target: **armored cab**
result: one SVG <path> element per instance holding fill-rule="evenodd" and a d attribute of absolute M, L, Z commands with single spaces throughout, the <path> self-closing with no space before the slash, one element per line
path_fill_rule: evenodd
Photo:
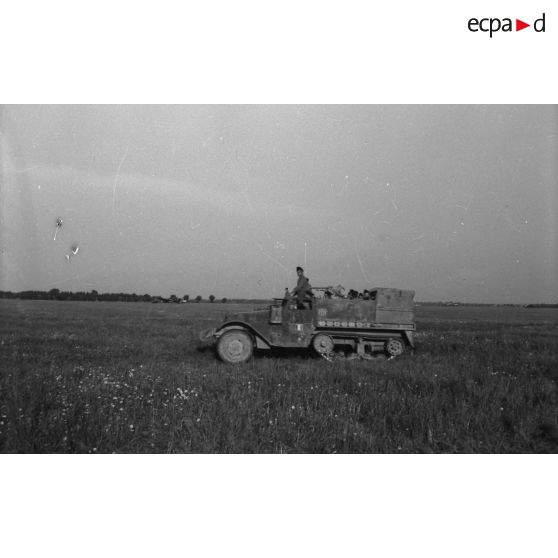
<path fill-rule="evenodd" d="M 326 357 L 337 350 L 353 351 L 360 355 L 370 355 L 377 352 L 384 352 L 390 356 L 399 356 L 408 348 L 414 349 L 413 336 L 415 328 L 414 291 L 389 288 L 376 288 L 367 292 L 367 298 L 315 298 L 303 308 L 298 307 L 295 300 L 279 300 L 267 308 L 228 316 L 220 326 L 201 335 L 204 341 L 216 342 L 218 354 L 223 361 L 235 363 L 242 362 L 251 358 L 254 348 L 269 349 L 276 347 L 309 348 Z"/>

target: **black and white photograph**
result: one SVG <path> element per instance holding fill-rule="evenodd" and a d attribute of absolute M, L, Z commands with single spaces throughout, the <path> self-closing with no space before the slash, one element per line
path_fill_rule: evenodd
<path fill-rule="evenodd" d="M 556 204 L 558 107 L 551 105 L 110 105 L 3 106 L 3 159 L 2 310 L 4 315 L 1 435 L 2 451 L 40 453 L 232 453 L 554 453 L 558 449 L 557 380 L 558 265 Z"/>

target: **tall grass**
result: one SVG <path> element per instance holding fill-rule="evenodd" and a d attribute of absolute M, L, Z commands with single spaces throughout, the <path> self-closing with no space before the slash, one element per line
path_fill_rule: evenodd
<path fill-rule="evenodd" d="M 0 301 L 2 320 L 0 334 L 0 452 L 52 453 L 239 452 L 385 453 L 470 452 L 556 452 L 558 448 L 558 336 L 555 310 L 533 321 L 528 309 L 515 311 L 513 319 L 466 320 L 447 314 L 419 316 L 418 351 L 389 361 L 380 356 L 371 361 L 327 361 L 301 352 L 261 353 L 245 365 L 233 366 L 220 363 L 211 351 L 198 351 L 196 333 L 220 319 L 226 307 L 219 305 L 167 305 L 34 301 Z"/>

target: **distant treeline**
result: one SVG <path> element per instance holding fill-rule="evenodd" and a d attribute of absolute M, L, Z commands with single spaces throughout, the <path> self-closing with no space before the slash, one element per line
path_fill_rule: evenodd
<path fill-rule="evenodd" d="M 78 292 L 64 291 L 54 288 L 49 291 L 39 291 L 33 290 L 17 292 L 4 291 L 0 291 L 0 298 L 7 299 L 51 300 L 95 301 L 141 302 L 164 303 L 198 303 L 203 301 L 212 303 L 217 301 L 223 303 L 234 302 L 225 297 L 218 300 L 213 294 L 206 299 L 199 295 L 191 299 L 189 295 L 185 295 L 181 298 L 173 295 L 167 298 L 161 296 L 145 294 L 141 295 L 134 293 L 100 293 L 95 290 L 87 292 L 82 291 Z"/>
<path fill-rule="evenodd" d="M 179 297 L 174 294 L 167 298 L 156 295 L 129 293 L 100 293 L 95 290 L 87 292 L 81 292 L 62 291 L 55 288 L 48 291 L 37 291 L 33 290 L 17 292 L 0 291 L 0 299 L 56 300 L 130 302 L 175 303 L 188 303 L 213 302 L 230 303 L 257 303 L 266 304 L 270 303 L 271 299 L 230 299 L 226 297 L 218 298 L 214 295 L 210 295 L 205 299 L 200 295 L 192 298 L 187 294 Z M 415 303 L 419 306 L 470 306 L 503 307 L 548 308 L 558 308 L 558 304 L 540 303 L 523 305 L 519 304 L 469 303 L 440 301 L 436 302 L 422 301 Z"/>
<path fill-rule="evenodd" d="M 558 303 L 554 304 L 546 303 L 524 304 L 516 304 L 506 303 L 502 304 L 494 303 L 469 303 L 440 301 L 436 302 L 428 302 L 423 301 L 415 303 L 420 306 L 453 306 L 498 307 L 513 307 L 536 308 L 558 308 Z"/>

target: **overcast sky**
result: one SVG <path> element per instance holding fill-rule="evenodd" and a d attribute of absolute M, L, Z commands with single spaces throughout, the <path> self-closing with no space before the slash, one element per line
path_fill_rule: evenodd
<path fill-rule="evenodd" d="M 277 297 L 296 282 L 295 266 L 303 265 L 313 286 L 341 285 L 359 290 L 380 285 L 416 290 L 416 300 L 458 300 L 468 302 L 558 302 L 558 111 L 556 106 L 472 105 L 279 105 L 45 106 L 4 106 L 0 114 L 1 158 L 0 289 L 16 291 L 31 289 L 113 292 L 240 297 Z"/>

